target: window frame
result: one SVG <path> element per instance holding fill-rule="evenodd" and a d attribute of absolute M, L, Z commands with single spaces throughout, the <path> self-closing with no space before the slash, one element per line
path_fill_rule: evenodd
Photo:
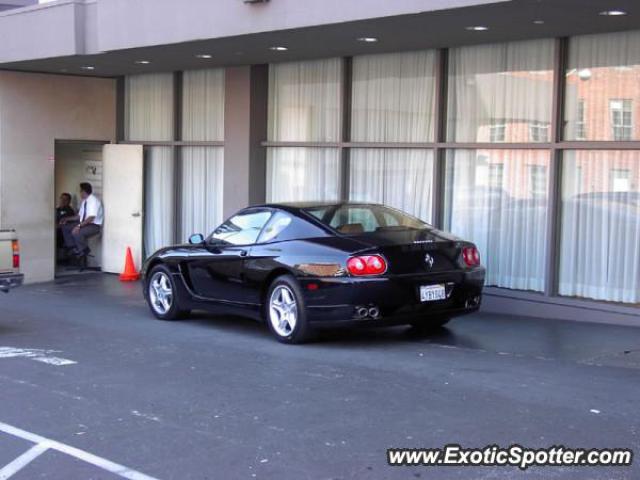
<path fill-rule="evenodd" d="M 611 137 L 613 141 L 630 141 L 633 137 L 634 120 L 633 115 L 634 111 L 633 99 L 625 98 L 611 98 L 609 101 L 609 116 L 611 128 Z M 614 107 L 614 104 L 619 102 L 621 107 Z M 628 115 L 629 123 L 624 122 L 627 115 Z"/>

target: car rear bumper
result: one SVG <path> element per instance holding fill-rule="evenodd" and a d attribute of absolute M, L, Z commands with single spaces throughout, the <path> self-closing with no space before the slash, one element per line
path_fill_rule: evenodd
<path fill-rule="evenodd" d="M 0 291 L 7 292 L 11 289 L 23 285 L 24 274 L 0 274 Z"/>
<path fill-rule="evenodd" d="M 458 316 L 477 311 L 480 306 L 485 273 L 484 268 L 478 268 L 468 271 L 445 272 L 427 275 L 399 275 L 387 277 L 361 279 L 352 277 L 337 278 L 305 279 L 300 282 L 304 291 L 309 321 L 317 325 L 346 323 L 393 324 L 407 323 L 435 317 Z M 429 302 L 421 302 L 419 295 L 420 285 L 446 284 L 447 299 Z M 311 291 L 308 285 L 314 283 L 318 285 L 317 289 Z M 367 309 L 367 315 L 362 315 L 363 309 Z"/>

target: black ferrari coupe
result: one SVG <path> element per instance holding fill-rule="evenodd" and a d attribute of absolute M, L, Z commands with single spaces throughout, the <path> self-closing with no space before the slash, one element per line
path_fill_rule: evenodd
<path fill-rule="evenodd" d="M 153 314 L 160 319 L 171 320 L 181 318 L 194 309 L 203 309 L 222 314 L 237 314 L 265 321 L 275 337 L 284 343 L 298 343 L 308 339 L 315 327 L 348 324 L 411 324 L 418 328 L 431 328 L 443 325 L 452 317 L 472 312 L 479 308 L 485 274 L 475 245 L 435 228 L 398 210 L 381 205 L 353 203 L 294 203 L 288 204 L 271 204 L 243 209 L 220 225 L 206 238 L 200 234 L 191 235 L 188 244 L 163 248 L 147 259 L 143 267 L 144 295 Z"/>

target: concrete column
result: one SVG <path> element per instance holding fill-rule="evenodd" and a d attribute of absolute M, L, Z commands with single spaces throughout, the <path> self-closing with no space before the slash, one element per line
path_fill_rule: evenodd
<path fill-rule="evenodd" d="M 266 150 L 260 143 L 266 139 L 267 128 L 268 65 L 227 67 L 225 77 L 225 140 L 223 187 L 223 213 L 225 218 L 241 208 L 251 205 L 264 203 L 266 188 Z"/>

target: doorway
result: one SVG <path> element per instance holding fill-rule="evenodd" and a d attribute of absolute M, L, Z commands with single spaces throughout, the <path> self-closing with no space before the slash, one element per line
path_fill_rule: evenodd
<path fill-rule="evenodd" d="M 93 194 L 102 200 L 103 184 L 103 145 L 109 142 L 97 141 L 57 140 L 55 144 L 55 175 L 54 200 L 56 208 L 55 229 L 55 243 L 54 252 L 56 277 L 81 273 L 87 271 L 100 271 L 102 255 L 102 233 L 88 239 L 91 251 L 87 259 L 86 265 L 81 263 L 65 248 L 59 224 L 58 208 L 61 202 L 61 197 L 64 193 L 69 195 L 70 205 L 74 213 L 78 212 L 82 201 L 80 197 L 79 184 L 83 182 L 91 183 L 93 190 Z"/>

